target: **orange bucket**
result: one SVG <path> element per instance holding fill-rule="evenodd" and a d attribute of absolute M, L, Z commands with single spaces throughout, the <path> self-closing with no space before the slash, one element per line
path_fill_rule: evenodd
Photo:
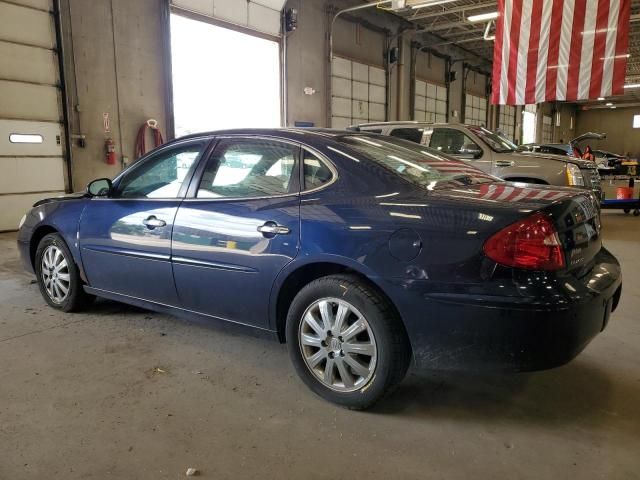
<path fill-rule="evenodd" d="M 628 200 L 633 199 L 634 188 L 630 187 L 618 187 L 616 193 L 616 198 L 619 200 Z"/>

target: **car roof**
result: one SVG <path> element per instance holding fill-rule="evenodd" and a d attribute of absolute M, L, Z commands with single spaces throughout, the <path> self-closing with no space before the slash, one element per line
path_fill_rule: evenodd
<path fill-rule="evenodd" d="M 434 122 L 408 121 L 395 121 L 391 122 L 378 122 L 370 123 L 354 124 L 348 128 L 355 130 L 359 128 L 383 127 L 390 126 L 416 127 L 421 126 L 427 126 L 431 127 L 446 126 L 473 127 L 477 127 L 476 125 L 464 124 L 460 123 Z"/>
<path fill-rule="evenodd" d="M 185 140 L 195 138 L 234 135 L 274 136 L 291 139 L 300 140 L 304 137 L 312 137 L 317 139 L 322 138 L 332 138 L 347 134 L 351 134 L 355 133 L 346 130 L 319 128 L 308 128 L 246 128 L 228 129 L 211 131 L 194 133 L 178 137 L 174 140 Z"/>

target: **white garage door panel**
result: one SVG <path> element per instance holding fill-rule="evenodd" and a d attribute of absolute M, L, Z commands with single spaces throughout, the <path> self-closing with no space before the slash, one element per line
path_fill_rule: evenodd
<path fill-rule="evenodd" d="M 343 78 L 333 77 L 332 80 L 332 94 L 334 97 L 351 98 L 351 81 Z"/>
<path fill-rule="evenodd" d="M 55 85 L 57 82 L 56 70 L 57 66 L 57 58 L 53 51 L 3 42 L 0 41 L 0 71 L 3 78 L 17 80 Z"/>
<path fill-rule="evenodd" d="M 0 118 L 36 119 L 58 121 L 60 117 L 58 98 L 58 89 L 54 87 L 36 85 L 0 80 L 0 90 L 2 93 L 2 102 L 0 102 Z"/>
<path fill-rule="evenodd" d="M 18 4 L 51 11 L 53 9 L 52 0 L 12 0 L 13 2 Z"/>
<path fill-rule="evenodd" d="M 332 105 L 333 109 L 333 115 L 337 116 L 349 118 L 351 117 L 351 107 L 352 109 L 351 101 L 347 98 L 334 97 Z"/>
<path fill-rule="evenodd" d="M 22 216 L 29 211 L 34 203 L 42 199 L 63 195 L 65 192 L 52 192 L 48 193 L 29 194 L 19 195 L 4 195 L 0 196 L 0 231 L 17 230 L 19 222 Z"/>
<path fill-rule="evenodd" d="M 48 122 L 18 121 L 7 120 L 0 120 L 0 155 L 14 156 L 63 156 L 63 151 L 60 142 L 61 129 L 59 124 Z M 10 134 L 37 135 L 42 135 L 42 143 L 14 143 L 10 141 Z"/>
<path fill-rule="evenodd" d="M 280 35 L 280 14 L 285 2 L 284 0 L 261 0 L 257 1 L 233 0 L 172 0 L 173 5 L 217 19 L 234 24 L 246 27 L 253 30 L 276 36 Z"/>
<path fill-rule="evenodd" d="M 369 98 L 371 102 L 381 103 L 385 104 L 385 94 L 386 96 L 385 88 L 375 85 L 371 85 L 369 92 Z"/>
<path fill-rule="evenodd" d="M 340 57 L 334 56 L 332 64 L 331 79 L 332 88 L 331 93 L 332 97 L 331 102 L 332 120 L 331 127 L 336 128 L 342 128 L 354 124 L 385 120 L 386 78 L 384 69 Z"/>
<path fill-rule="evenodd" d="M 0 39 L 40 46 L 48 48 L 54 48 L 55 44 L 55 34 L 53 24 L 49 13 L 6 3 L 0 2 L 0 17 L 2 24 L 2 29 L 0 29 Z"/>
<path fill-rule="evenodd" d="M 271 9 L 253 2 L 248 4 L 248 8 L 247 25 L 250 27 L 262 32 L 268 32 L 278 34 L 280 30 L 280 11 Z"/>
<path fill-rule="evenodd" d="M 64 180 L 64 165 L 62 157 L 46 157 L 8 158 L 4 157 L 0 159 L 0 167 L 4 172 L 8 172 L 11 174 L 0 176 L 0 191 L 4 194 L 10 193 L 56 191 L 64 191 L 65 187 Z"/>
<path fill-rule="evenodd" d="M 386 84 L 386 78 L 384 70 L 376 67 L 369 67 L 369 82 L 376 85 L 383 86 L 383 88 Z"/>

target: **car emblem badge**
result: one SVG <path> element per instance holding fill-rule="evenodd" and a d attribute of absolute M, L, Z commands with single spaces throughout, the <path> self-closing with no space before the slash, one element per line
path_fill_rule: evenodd
<path fill-rule="evenodd" d="M 332 350 L 337 351 L 341 349 L 341 342 L 335 337 L 331 339 L 330 343 L 330 347 Z"/>

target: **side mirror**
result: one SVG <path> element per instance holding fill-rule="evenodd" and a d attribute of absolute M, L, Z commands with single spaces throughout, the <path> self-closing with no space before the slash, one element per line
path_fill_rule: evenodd
<path fill-rule="evenodd" d="M 87 185 L 86 192 L 90 197 L 104 197 L 108 196 L 111 191 L 112 187 L 112 183 L 110 179 L 106 178 L 101 178 L 92 181 Z"/>

